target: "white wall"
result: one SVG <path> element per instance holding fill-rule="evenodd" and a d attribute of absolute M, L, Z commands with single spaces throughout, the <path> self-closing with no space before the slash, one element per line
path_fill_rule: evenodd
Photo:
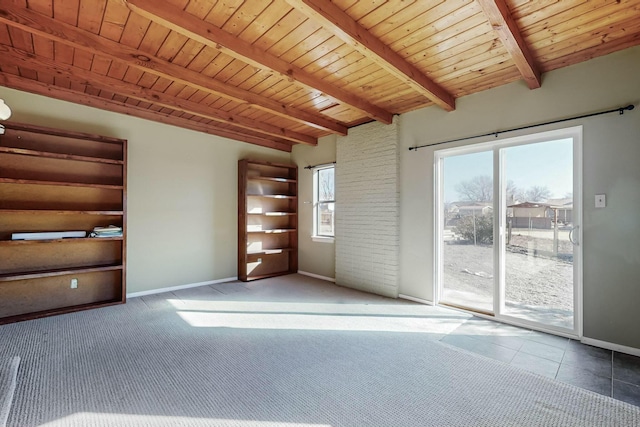
<path fill-rule="evenodd" d="M 312 240 L 313 228 L 313 171 L 304 167 L 336 162 L 336 135 L 331 135 L 319 139 L 316 147 L 301 144 L 294 146 L 291 154 L 292 162 L 298 165 L 298 230 L 299 272 L 309 273 L 331 279 L 335 279 L 335 247 L 334 242 L 325 241 L 321 242 Z"/>
<path fill-rule="evenodd" d="M 349 135 L 338 138 L 336 176 L 336 284 L 391 297 L 398 297 L 399 249 L 399 191 L 398 170 L 399 166 L 398 147 L 399 117 L 395 117 L 391 125 L 381 125 L 375 122 L 349 129 Z"/>
<path fill-rule="evenodd" d="M 400 160 L 401 164 L 401 293 L 428 300 L 433 300 L 433 253 L 434 147 L 409 152 L 409 147 L 579 115 L 622 106 L 640 101 L 640 46 L 544 74 L 542 88 L 530 91 L 521 81 L 458 99 L 456 111 L 450 113 L 431 107 L 402 115 Z M 541 127 L 529 132 L 535 132 L 580 125 L 584 126 L 583 140 L 584 260 L 584 336 L 591 338 L 640 349 L 640 335 L 637 330 L 640 319 L 637 303 L 640 299 L 640 196 L 640 109 L 622 115 L 614 114 Z M 594 194 L 607 194 L 607 208 L 595 210 Z M 524 132 L 502 134 L 501 139 L 519 135 Z M 471 141 L 466 144 L 496 139 L 490 137 Z M 455 146 L 451 144 L 439 148 Z"/>
<path fill-rule="evenodd" d="M 128 230 L 127 253 L 127 289 L 129 293 L 233 277 L 237 276 L 237 160 L 246 157 L 289 162 L 290 154 L 171 126 L 0 87 L 0 96 L 13 110 L 12 121 L 128 139 Z"/>

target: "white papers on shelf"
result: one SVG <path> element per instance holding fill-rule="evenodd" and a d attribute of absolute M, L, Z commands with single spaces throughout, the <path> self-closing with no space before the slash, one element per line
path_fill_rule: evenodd
<path fill-rule="evenodd" d="M 89 237 L 122 237 L 123 233 L 122 227 L 120 227 L 111 225 L 107 227 L 95 227 L 91 233 Z"/>
<path fill-rule="evenodd" d="M 48 240 L 70 238 L 84 238 L 88 234 L 84 231 L 60 231 L 58 232 L 40 232 L 18 233 L 12 233 L 12 240 Z"/>

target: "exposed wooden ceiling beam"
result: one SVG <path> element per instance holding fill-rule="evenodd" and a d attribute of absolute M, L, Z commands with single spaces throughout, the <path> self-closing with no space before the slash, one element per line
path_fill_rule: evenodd
<path fill-rule="evenodd" d="M 213 126 L 146 109 L 103 98 L 91 96 L 84 93 L 68 89 L 5 73 L 0 72 L 0 86 L 3 86 L 48 97 L 81 104 L 92 107 L 162 123 L 235 140 L 291 153 L 292 144 L 278 142 L 224 129 L 220 129 Z"/>
<path fill-rule="evenodd" d="M 453 96 L 397 53 L 391 49 L 354 20 L 337 6 L 328 0 L 286 0 L 291 6 L 318 22 L 326 29 L 331 32 L 365 56 L 373 61 L 388 72 L 392 74 L 447 111 L 455 110 L 455 100 Z"/>
<path fill-rule="evenodd" d="M 288 106 L 273 100 L 233 86 L 152 56 L 148 53 L 110 40 L 74 26 L 70 25 L 8 2 L 4 2 L 0 7 L 0 22 L 63 44 L 120 62 L 148 73 L 190 86 L 221 97 L 250 105 L 263 111 L 293 120 L 303 124 L 342 135 L 348 134 L 346 126 L 320 116 Z"/>
<path fill-rule="evenodd" d="M 477 0 L 484 12 L 493 28 L 497 33 L 501 41 L 511 56 L 515 64 L 526 83 L 530 89 L 540 88 L 541 84 L 541 74 L 540 70 L 536 65 L 532 55 L 523 37 L 504 0 Z"/>
<path fill-rule="evenodd" d="M 167 2 L 154 0 L 127 0 L 126 2 L 130 9 L 148 19 L 174 31 L 255 67 L 272 70 L 291 80 L 299 83 L 308 89 L 321 92 L 338 102 L 354 108 L 371 118 L 389 125 L 393 117 L 392 113 L 374 105 L 357 95 L 334 86 L 306 72 L 300 68 L 264 51 L 208 22 L 204 21 L 193 15 Z"/>
<path fill-rule="evenodd" d="M 246 129 L 272 137 L 286 139 L 292 142 L 310 145 L 317 145 L 317 139 L 310 136 L 284 129 L 270 124 L 234 114 L 217 110 L 207 106 L 155 90 L 142 87 L 135 84 L 106 76 L 46 58 L 36 56 L 30 53 L 4 45 L 0 45 L 0 55 L 3 59 L 3 63 L 33 70 L 39 72 L 61 75 L 74 81 L 83 80 L 82 84 L 88 84 L 99 89 L 108 91 L 128 97 L 206 118 Z"/>

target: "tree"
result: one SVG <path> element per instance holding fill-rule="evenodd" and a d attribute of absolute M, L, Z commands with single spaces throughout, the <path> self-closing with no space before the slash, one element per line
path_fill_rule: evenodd
<path fill-rule="evenodd" d="M 461 218 L 458 224 L 455 228 L 455 232 L 460 235 L 461 235 L 464 240 L 481 244 L 489 244 L 493 243 L 493 214 L 490 213 L 485 215 L 469 215 Z"/>
<path fill-rule="evenodd" d="M 335 200 L 334 168 L 327 168 L 319 171 L 318 175 L 319 193 L 319 198 L 321 201 L 328 200 Z"/>
<path fill-rule="evenodd" d="M 493 201 L 493 181 L 491 177 L 486 175 L 479 175 L 467 181 L 462 181 L 457 184 L 455 188 L 462 200 L 474 202 L 489 202 Z M 506 184 L 506 199 L 508 204 L 518 201 L 540 202 L 546 200 L 551 197 L 552 193 L 547 186 L 533 186 L 526 190 L 519 189 L 512 180 L 508 180 Z"/>
<path fill-rule="evenodd" d="M 507 182 L 506 189 L 506 199 L 508 204 L 516 202 L 521 196 L 521 192 L 512 180 L 508 180 Z"/>
<path fill-rule="evenodd" d="M 525 196 L 526 201 L 533 202 L 540 202 L 546 200 L 551 196 L 551 192 L 547 186 L 533 186 L 526 191 Z"/>
<path fill-rule="evenodd" d="M 455 187 L 456 192 L 460 195 L 462 199 L 469 201 L 482 202 L 489 202 L 493 200 L 493 181 L 491 177 L 483 175 L 484 176 L 477 176 L 467 181 L 463 181 L 457 184 Z"/>

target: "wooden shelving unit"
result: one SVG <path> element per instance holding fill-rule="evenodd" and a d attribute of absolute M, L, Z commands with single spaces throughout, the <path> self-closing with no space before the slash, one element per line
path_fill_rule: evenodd
<path fill-rule="evenodd" d="M 125 140 L 7 122 L 5 134 L 0 136 L 0 324 L 126 302 L 126 171 L 127 145 Z M 87 231 L 87 237 L 94 227 L 104 227 L 110 225 L 122 226 L 123 236 L 110 237 L 28 240 L 11 240 L 14 232 Z M 71 288 L 72 278 L 77 280 L 77 288 Z"/>
<path fill-rule="evenodd" d="M 298 243 L 297 216 L 297 169 L 295 165 L 282 164 L 244 159 L 239 161 L 238 242 L 238 276 L 240 280 L 247 281 L 297 272 L 298 264 L 297 241 Z"/>

